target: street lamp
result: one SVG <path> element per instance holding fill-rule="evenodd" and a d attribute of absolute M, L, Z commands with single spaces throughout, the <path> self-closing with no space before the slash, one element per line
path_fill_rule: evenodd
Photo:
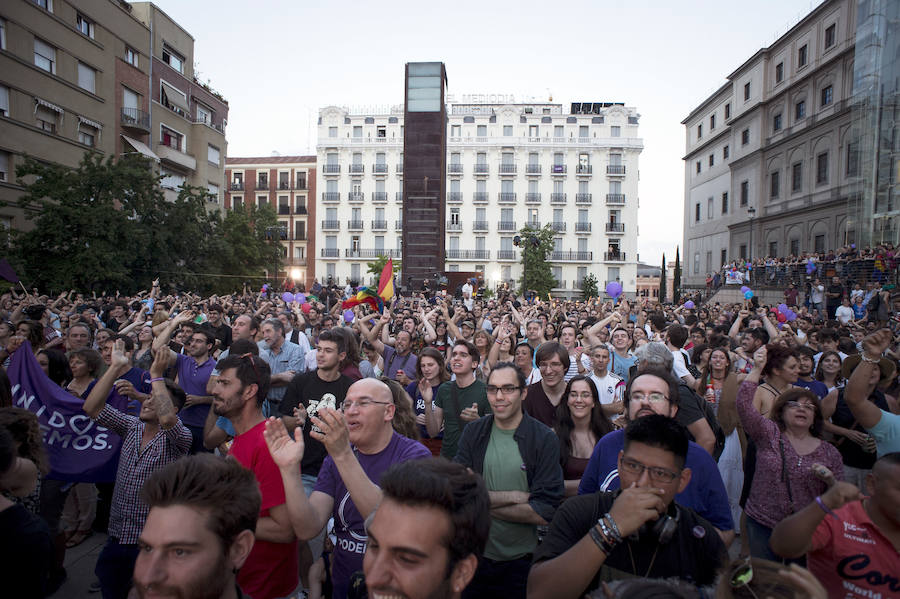
<path fill-rule="evenodd" d="M 749 237 L 748 258 L 748 262 L 752 264 L 752 235 L 753 231 L 752 228 L 752 224 L 757 210 L 753 207 L 748 207 L 747 211 L 749 220 Z M 751 279 L 753 274 L 751 269 Z"/>

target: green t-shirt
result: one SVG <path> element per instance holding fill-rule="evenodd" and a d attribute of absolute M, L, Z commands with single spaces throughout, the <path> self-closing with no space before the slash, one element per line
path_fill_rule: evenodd
<path fill-rule="evenodd" d="M 454 405 L 451 391 L 452 387 L 456 387 L 456 381 L 449 381 L 442 384 L 439 389 L 434 404 L 443 411 L 444 431 L 441 456 L 451 460 L 456 456 L 459 439 L 467 422 L 461 420 L 459 416 L 462 410 L 477 403 L 479 416 L 483 416 L 491 413 L 490 405 L 487 399 L 485 383 L 475 380 L 472 384 L 464 388 L 458 388 L 457 399 L 458 404 Z"/>
<path fill-rule="evenodd" d="M 527 476 L 514 434 L 516 430 L 503 430 L 493 425 L 490 440 L 486 450 L 482 476 L 489 491 L 520 491 L 529 492 Z M 499 561 L 509 561 L 533 552 L 537 544 L 537 529 L 535 525 L 517 522 L 512 522 L 492 517 L 490 532 L 484 554 L 487 558 Z"/>

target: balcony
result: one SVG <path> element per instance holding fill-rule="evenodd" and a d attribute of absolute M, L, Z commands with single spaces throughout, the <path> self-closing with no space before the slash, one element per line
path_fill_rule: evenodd
<path fill-rule="evenodd" d="M 397 164 L 395 168 L 395 173 L 399 175 L 402 175 L 403 173 L 403 164 L 401 163 L 399 164 Z"/>
<path fill-rule="evenodd" d="M 567 166 L 563 164 L 554 164 L 551 168 L 551 172 L 553 176 L 565 176 L 567 172 Z"/>
<path fill-rule="evenodd" d="M 387 220 L 371 220 L 371 227 L 373 231 L 387 231 Z"/>
<path fill-rule="evenodd" d="M 363 230 L 364 226 L 364 221 L 360 220 L 348 220 L 347 222 L 348 230 L 353 231 L 359 231 Z"/>
<path fill-rule="evenodd" d="M 527 220 L 524 226 L 534 229 L 539 229 L 541 228 L 541 224 L 539 220 Z"/>
<path fill-rule="evenodd" d="M 373 192 L 372 199 L 373 203 L 387 203 L 387 192 Z"/>
<path fill-rule="evenodd" d="M 608 165 L 606 169 L 607 174 L 609 175 L 624 176 L 626 173 L 626 169 L 625 165 Z"/>
<path fill-rule="evenodd" d="M 364 164 L 354 163 L 349 165 L 349 173 L 354 174 L 364 174 Z"/>
<path fill-rule="evenodd" d="M 576 205 L 592 205 L 592 194 L 588 193 L 576 193 Z"/>
<path fill-rule="evenodd" d="M 306 205 L 297 205 L 295 209 L 295 214 L 300 215 L 306 215 L 308 214 Z"/>
<path fill-rule="evenodd" d="M 145 133 L 150 132 L 150 116 L 148 112 L 135 108 L 121 108 L 121 118 L 120 122 L 123 128 L 131 129 Z"/>
<path fill-rule="evenodd" d="M 243 182 L 232 182 L 230 186 L 230 191 L 242 191 L 244 190 L 244 186 Z"/>
<path fill-rule="evenodd" d="M 476 163 L 474 166 L 474 173 L 477 175 L 485 175 L 489 174 L 489 164 Z"/>
<path fill-rule="evenodd" d="M 606 232 L 611 233 L 625 233 L 625 224 L 621 222 L 606 222 Z"/>
<path fill-rule="evenodd" d="M 473 203 L 488 203 L 488 192 L 475 192 L 473 198 Z"/>
<path fill-rule="evenodd" d="M 577 262 L 588 262 L 592 260 L 592 251 L 576 251 L 570 250 L 566 251 L 558 250 L 556 251 L 552 251 L 550 255 L 550 260 L 556 262 L 564 262 L 568 261 Z"/>
<path fill-rule="evenodd" d="M 339 258 L 339 248 L 321 248 L 321 258 L 330 258 L 334 259 Z"/>
<path fill-rule="evenodd" d="M 566 193 L 551 193 L 551 204 L 566 204 Z"/>
<path fill-rule="evenodd" d="M 610 262 L 624 262 L 626 259 L 626 254 L 623 252 L 604 252 L 604 260 Z"/>
<path fill-rule="evenodd" d="M 364 194 L 361 192 L 348 192 L 348 201 L 352 203 L 360 203 L 364 201 Z"/>
<path fill-rule="evenodd" d="M 448 203 L 461 203 L 463 200 L 463 196 L 461 192 L 448 192 L 447 199 Z"/>
<path fill-rule="evenodd" d="M 473 232 L 489 232 L 489 225 L 487 221 L 481 220 L 477 220 L 473 222 Z"/>
<path fill-rule="evenodd" d="M 400 192 L 395 192 L 395 203 L 400 204 L 404 203 L 403 202 L 403 196 L 402 191 Z"/>
<path fill-rule="evenodd" d="M 625 194 L 620 194 L 606 194 L 606 201 L 607 205 L 625 205 Z"/>
<path fill-rule="evenodd" d="M 287 259 L 283 265 L 287 267 L 298 266 L 306 266 L 307 260 L 305 256 L 296 257 Z"/>
<path fill-rule="evenodd" d="M 446 259 L 455 260 L 488 260 L 490 256 L 490 250 L 470 250 L 450 249 L 446 251 Z"/>
<path fill-rule="evenodd" d="M 592 222 L 575 222 L 575 233 L 591 233 L 592 229 Z"/>
<path fill-rule="evenodd" d="M 328 203 L 336 203 L 340 201 L 340 192 L 323 192 L 322 195 L 323 202 Z"/>
<path fill-rule="evenodd" d="M 161 160 L 166 161 L 175 165 L 192 171 L 196 170 L 196 159 L 189 154 L 183 152 L 179 149 L 177 140 L 171 139 L 166 144 L 166 140 L 161 140 L 156 153 Z"/>
<path fill-rule="evenodd" d="M 396 220 L 395 223 L 395 230 L 398 231 L 402 231 L 403 225 L 403 221 L 401 220 Z"/>
<path fill-rule="evenodd" d="M 551 229 L 555 232 L 565 232 L 567 227 L 567 223 L 565 222 L 552 222 L 551 225 Z"/>
<path fill-rule="evenodd" d="M 289 215 L 291 214 L 290 207 L 291 206 L 285 205 L 279 205 L 278 210 L 278 214 L 281 215 Z"/>
<path fill-rule="evenodd" d="M 528 164 L 526 167 L 526 175 L 541 175 L 541 164 Z"/>
<path fill-rule="evenodd" d="M 278 189 L 281 190 L 290 190 L 291 186 L 289 181 L 279 181 L 278 185 Z"/>
<path fill-rule="evenodd" d="M 516 203 L 516 192 L 500 192 L 498 195 L 498 199 L 499 203 Z"/>
<path fill-rule="evenodd" d="M 576 176 L 588 176 L 592 175 L 592 165 L 587 165 L 579 164 L 576 168 Z"/>
<path fill-rule="evenodd" d="M 260 180 L 256 182 L 255 189 L 259 191 L 268 191 L 269 189 L 269 185 L 267 180 Z"/>
<path fill-rule="evenodd" d="M 448 173 L 453 174 L 463 174 L 464 168 L 462 164 L 454 163 L 448 164 Z"/>
<path fill-rule="evenodd" d="M 322 166 L 323 174 L 330 175 L 339 175 L 341 171 L 340 164 L 326 164 Z"/>
<path fill-rule="evenodd" d="M 525 202 L 527 204 L 541 204 L 541 193 L 526 193 Z"/>
<path fill-rule="evenodd" d="M 345 257 L 350 258 L 378 258 L 382 256 L 392 258 L 400 258 L 400 250 L 390 250 L 382 248 L 364 249 L 357 248 L 355 249 L 345 249 Z"/>
<path fill-rule="evenodd" d="M 499 174 L 503 175 L 507 175 L 516 174 L 517 168 L 515 164 L 499 164 Z"/>
<path fill-rule="evenodd" d="M 513 221 L 499 221 L 497 227 L 499 232 L 511 232 L 517 230 L 516 223 Z"/>
<path fill-rule="evenodd" d="M 516 250 L 498 250 L 497 254 L 497 259 L 504 261 L 517 260 L 517 254 Z"/>
<path fill-rule="evenodd" d="M 294 188 L 296 190 L 306 190 L 307 188 L 307 182 L 305 177 L 303 178 L 299 178 L 299 179 L 295 181 Z"/>
<path fill-rule="evenodd" d="M 446 226 L 446 230 L 449 232 L 462 232 L 462 223 L 458 222 L 447 221 Z"/>
<path fill-rule="evenodd" d="M 322 220 L 321 222 L 322 230 L 335 231 L 339 230 L 339 220 Z"/>
<path fill-rule="evenodd" d="M 388 174 L 388 165 L 384 163 L 375 163 L 372 168 L 372 172 L 375 174 Z"/>

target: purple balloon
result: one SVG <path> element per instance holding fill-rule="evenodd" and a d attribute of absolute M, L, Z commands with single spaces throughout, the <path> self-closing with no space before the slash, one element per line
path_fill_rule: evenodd
<path fill-rule="evenodd" d="M 343 312 L 343 314 L 344 320 L 348 323 L 352 323 L 352 322 L 354 318 L 354 314 L 352 310 L 348 309 Z"/>
<path fill-rule="evenodd" d="M 621 294 L 623 290 L 621 284 L 617 281 L 612 281 L 607 284 L 606 288 L 606 292 L 610 297 L 614 298 L 618 298 Z"/>
<path fill-rule="evenodd" d="M 684 308 L 687 309 L 693 309 L 695 306 L 694 302 L 690 300 L 689 300 L 684 303 Z"/>
<path fill-rule="evenodd" d="M 816 270 L 816 266 L 815 263 L 811 262 L 807 262 L 806 270 L 807 274 L 810 274 Z"/>
<path fill-rule="evenodd" d="M 788 311 L 788 306 L 784 303 L 782 303 L 777 306 L 778 311 L 786 315 Z"/>
<path fill-rule="evenodd" d="M 292 293 L 288 292 L 284 292 L 282 295 L 282 298 L 285 303 L 289 303 L 294 300 L 293 299 L 294 297 Z"/>
<path fill-rule="evenodd" d="M 298 303 L 298 304 L 302 304 L 306 302 L 306 296 L 302 293 L 297 293 L 295 294 L 294 295 L 294 301 Z"/>
<path fill-rule="evenodd" d="M 750 288 L 746 286 L 742 286 L 740 289 L 740 290 L 742 294 L 745 293 L 750 290 Z"/>

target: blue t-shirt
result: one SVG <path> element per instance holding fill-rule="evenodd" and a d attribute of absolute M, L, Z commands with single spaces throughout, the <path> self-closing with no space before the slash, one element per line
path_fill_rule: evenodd
<path fill-rule="evenodd" d="M 685 467 L 691 468 L 691 479 L 686 489 L 674 497 L 678 504 L 692 509 L 707 520 L 719 530 L 726 531 L 734 528 L 731 512 L 726 491 L 716 463 L 710 454 L 694 442 L 690 442 Z M 619 452 L 624 448 L 624 430 L 616 430 L 602 437 L 595 447 L 578 488 L 578 494 L 586 494 L 598 491 L 612 491 L 620 488 L 617 466 Z"/>
<path fill-rule="evenodd" d="M 876 439 L 877 453 L 878 459 L 887 454 L 900 451 L 900 415 L 881 410 L 881 417 L 878 423 L 867 431 Z"/>
<path fill-rule="evenodd" d="M 612 351 L 610 354 L 610 369 L 627 383 L 630 377 L 629 372 L 630 368 L 637 362 L 637 357 L 631 356 L 624 358 Z"/>
<path fill-rule="evenodd" d="M 806 381 L 798 378 L 794 385 L 800 387 L 808 389 L 814 392 L 818 396 L 821 401 L 828 393 L 828 387 L 823 382 L 814 380 L 810 381 Z"/>

